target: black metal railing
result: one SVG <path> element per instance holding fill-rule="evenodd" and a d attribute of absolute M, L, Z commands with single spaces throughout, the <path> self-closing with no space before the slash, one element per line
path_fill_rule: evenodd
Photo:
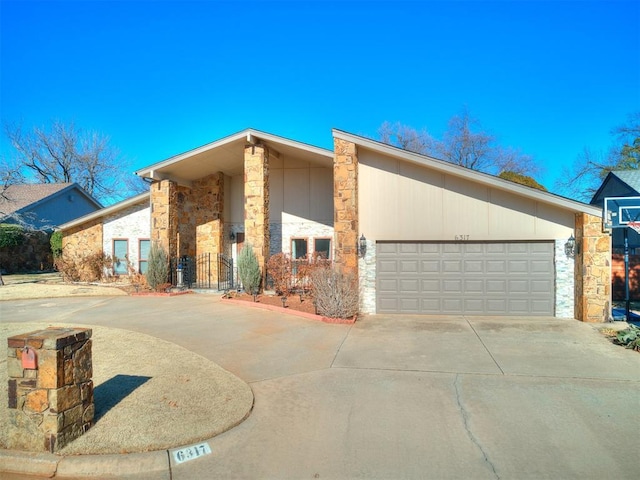
<path fill-rule="evenodd" d="M 233 258 L 230 257 L 223 254 L 218 254 L 218 290 L 223 291 L 229 290 L 234 288 L 234 277 Z"/>
<path fill-rule="evenodd" d="M 211 256 L 208 252 L 195 257 L 185 256 L 172 259 L 171 264 L 171 281 L 172 285 L 178 288 L 187 288 L 208 289 L 212 288 L 211 263 Z"/>

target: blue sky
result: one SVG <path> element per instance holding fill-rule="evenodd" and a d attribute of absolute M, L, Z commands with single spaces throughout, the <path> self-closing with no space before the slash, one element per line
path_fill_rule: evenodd
<path fill-rule="evenodd" d="M 466 106 L 502 143 L 534 156 L 546 170 L 536 178 L 551 189 L 562 165 L 572 163 L 584 147 L 604 150 L 611 142 L 610 129 L 624 122 L 628 114 L 640 110 L 640 2 L 634 1 L 449 1 L 354 1 L 350 2 L 260 1 L 69 1 L 0 0 L 1 35 L 0 76 L 0 113 L 2 122 L 21 123 L 25 127 L 46 126 L 56 119 L 109 135 L 112 143 L 137 169 L 249 127 L 332 149 L 331 127 L 373 137 L 383 121 L 398 122 L 441 136 L 450 117 Z"/>

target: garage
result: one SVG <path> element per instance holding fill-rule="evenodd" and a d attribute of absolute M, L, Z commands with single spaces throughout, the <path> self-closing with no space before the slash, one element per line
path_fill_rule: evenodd
<path fill-rule="evenodd" d="M 553 316 L 555 301 L 554 243 L 550 241 L 518 242 L 390 242 L 378 241 L 376 245 L 376 269 L 377 313 L 499 315 Z"/>

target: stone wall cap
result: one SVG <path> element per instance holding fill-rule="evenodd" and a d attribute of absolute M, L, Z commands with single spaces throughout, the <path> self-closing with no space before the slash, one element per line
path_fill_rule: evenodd
<path fill-rule="evenodd" d="M 9 348 L 19 348 L 28 345 L 34 348 L 55 349 L 59 349 L 74 343 L 88 340 L 92 335 L 92 329 L 86 328 L 48 327 L 48 328 L 25 333 L 13 336 L 7 339 Z"/>

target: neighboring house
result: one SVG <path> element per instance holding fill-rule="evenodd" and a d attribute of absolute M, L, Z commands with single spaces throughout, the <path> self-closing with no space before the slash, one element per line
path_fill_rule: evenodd
<path fill-rule="evenodd" d="M 631 228 L 625 229 L 615 228 L 611 230 L 612 242 L 612 280 L 613 284 L 612 291 L 614 300 L 623 300 L 625 296 L 624 236 L 626 231 L 629 251 L 630 273 L 630 298 L 634 300 L 640 299 L 640 234 Z M 610 171 L 594 195 L 590 203 L 603 209 L 605 197 L 640 197 L 640 171 L 636 170 Z"/>
<path fill-rule="evenodd" d="M 0 196 L 0 223 L 22 223 L 34 230 L 52 230 L 59 225 L 102 208 L 102 205 L 88 194 L 77 183 L 51 183 L 49 184 L 20 184 L 8 186 Z"/>
<path fill-rule="evenodd" d="M 90 253 L 105 253 L 113 258 L 113 269 L 110 273 L 116 275 L 128 275 L 130 267 L 140 273 L 146 273 L 147 269 L 148 254 L 150 247 L 150 231 L 151 225 L 149 199 L 151 195 L 147 192 L 102 209 L 61 225 L 59 229 L 63 231 L 63 249 L 68 257 L 81 258 Z"/>
<path fill-rule="evenodd" d="M 610 244 L 608 235 L 602 232 L 601 209 L 485 174 L 334 129 L 334 151 L 328 150 L 250 129 L 141 169 L 136 173 L 150 182 L 148 238 L 163 245 L 172 259 L 221 254 L 235 258 L 244 244 L 251 244 L 262 267 L 270 255 L 281 251 L 300 258 L 318 252 L 328 255 L 337 267 L 356 272 L 361 282 L 361 312 L 390 314 L 523 315 L 574 317 L 584 321 L 606 321 L 610 315 Z M 66 254 L 80 249 L 115 254 L 118 239 L 129 239 L 128 252 L 132 259 L 131 236 L 125 232 L 107 234 L 108 214 L 62 225 Z M 575 237 L 577 249 L 568 249 L 569 237 Z M 117 214 L 127 216 L 123 207 L 110 213 Z M 361 239 L 367 251 L 358 249 Z M 215 268 L 207 276 L 217 277 Z"/>

